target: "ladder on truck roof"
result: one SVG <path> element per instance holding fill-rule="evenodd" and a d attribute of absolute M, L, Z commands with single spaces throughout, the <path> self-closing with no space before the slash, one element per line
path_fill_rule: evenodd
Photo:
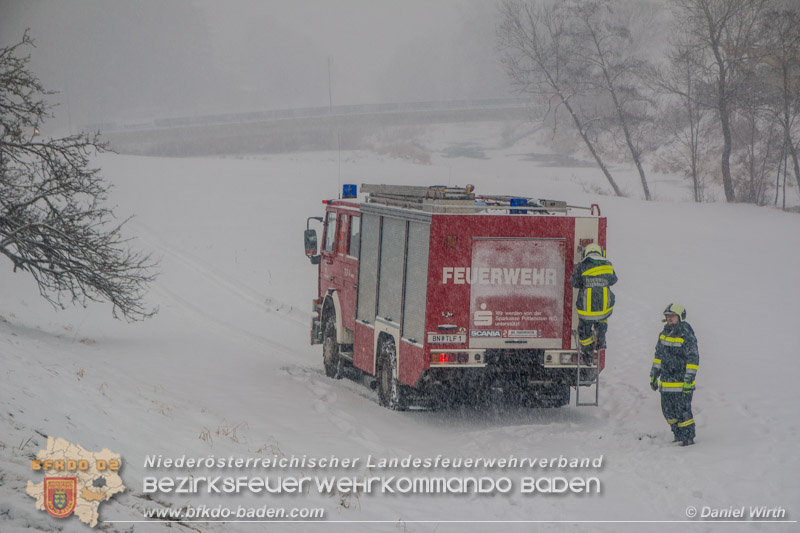
<path fill-rule="evenodd" d="M 470 185 L 463 187 L 450 187 L 441 185 L 427 186 L 393 185 L 377 184 L 361 184 L 361 191 L 375 197 L 394 197 L 412 199 L 442 199 L 474 200 L 475 197 L 473 193 L 474 187 Z"/>
<path fill-rule="evenodd" d="M 432 186 L 386 185 L 361 184 L 361 192 L 368 194 L 366 202 L 396 207 L 419 210 L 432 213 L 440 213 L 461 214 L 477 212 L 472 186 L 462 187 Z"/>
<path fill-rule="evenodd" d="M 564 201 L 542 200 L 526 197 L 519 197 L 503 195 L 474 195 L 474 186 L 454 187 L 441 185 L 427 186 L 361 184 L 361 192 L 367 194 L 367 202 L 434 212 L 467 213 L 490 210 L 515 210 L 511 213 L 539 213 L 564 212 L 570 207 Z"/>

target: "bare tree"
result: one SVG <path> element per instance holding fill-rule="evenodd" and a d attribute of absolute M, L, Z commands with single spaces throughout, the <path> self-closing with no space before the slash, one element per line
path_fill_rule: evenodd
<path fill-rule="evenodd" d="M 612 114 L 614 125 L 621 129 L 627 147 L 638 172 L 646 200 L 650 200 L 651 196 L 642 163 L 642 151 L 640 143 L 634 138 L 633 127 L 646 121 L 643 111 L 648 102 L 641 90 L 640 74 L 645 70 L 646 62 L 635 53 L 630 30 L 625 24 L 618 4 L 610 0 L 589 0 L 572 3 L 570 8 L 573 18 L 570 27 L 577 60 L 586 65 L 585 74 L 588 82 L 599 92 L 607 93 L 613 104 Z"/>
<path fill-rule="evenodd" d="M 765 12 L 762 21 L 765 40 L 763 47 L 764 62 L 772 74 L 765 76 L 765 85 L 770 94 L 771 107 L 783 131 L 784 142 L 783 149 L 787 154 L 792 163 L 795 177 L 800 191 L 800 168 L 796 138 L 793 133 L 799 121 L 800 113 L 800 9 L 795 5 L 793 9 L 772 9 Z"/>
<path fill-rule="evenodd" d="M 91 167 L 91 157 L 108 149 L 96 136 L 83 133 L 62 138 L 42 138 L 39 132 L 52 107 L 44 99 L 49 94 L 28 68 L 29 55 L 21 55 L 23 49 L 34 44 L 26 32 L 19 43 L 0 49 L 0 199 L 0 252 L 12 261 L 14 271 L 26 271 L 36 280 L 41 295 L 54 305 L 63 308 L 65 300 L 84 305 L 89 301 L 109 300 L 113 306 L 112 315 L 134 321 L 152 316 L 157 310 L 146 307 L 143 301 L 147 286 L 154 278 L 154 263 L 149 256 L 130 250 L 121 234 L 122 224 L 112 224 L 113 212 L 102 204 L 107 200 L 109 187 L 99 175 L 99 169 Z"/>
<path fill-rule="evenodd" d="M 695 45 L 707 48 L 709 52 L 709 66 L 713 71 L 715 98 L 714 106 L 719 118 L 723 141 L 721 160 L 721 171 L 724 190 L 727 202 L 736 202 L 736 196 L 730 163 L 733 146 L 732 124 L 737 87 L 741 80 L 740 74 L 742 65 L 756 49 L 755 44 L 758 34 L 758 22 L 766 0 L 675 0 L 677 24 L 689 32 Z"/>
<path fill-rule="evenodd" d="M 517 0 L 506 0 L 500 5 L 501 21 L 498 31 L 498 42 L 503 54 L 502 61 L 511 80 L 522 90 L 544 101 L 548 113 L 556 114 L 562 108 L 568 113 L 576 130 L 617 196 L 622 193 L 603 160 L 592 138 L 591 130 L 598 118 L 583 115 L 577 103 L 588 91 L 581 65 L 577 63 L 574 45 L 567 27 L 570 21 L 570 13 L 564 5 L 543 3 L 533 4 Z"/>
<path fill-rule="evenodd" d="M 703 103 L 703 73 L 705 49 L 689 46 L 679 33 L 672 43 L 672 47 L 668 55 L 668 62 L 660 68 L 652 69 L 648 79 L 657 91 L 675 101 L 664 110 L 662 123 L 668 133 L 679 144 L 678 155 L 692 183 L 694 201 L 698 202 L 703 201 L 705 176 L 703 169 L 705 143 L 701 142 L 704 129 L 706 107 Z"/>
<path fill-rule="evenodd" d="M 736 173 L 737 195 L 739 201 L 761 205 L 765 204 L 772 171 L 779 166 L 783 137 L 780 125 L 768 108 L 769 104 L 768 94 L 763 90 L 762 75 L 759 69 L 752 69 L 742 73 L 743 79 L 736 101 L 737 110 L 734 116 L 735 123 L 733 128 L 734 144 L 733 161 L 739 171 Z"/>

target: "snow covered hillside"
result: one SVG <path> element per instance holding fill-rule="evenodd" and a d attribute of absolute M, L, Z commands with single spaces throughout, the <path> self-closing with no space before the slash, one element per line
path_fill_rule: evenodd
<path fill-rule="evenodd" d="M 130 325 L 112 320 L 107 304 L 56 312 L 39 296 L 32 279 L 0 260 L 0 531 L 88 531 L 74 516 L 60 521 L 37 509 L 25 490 L 28 479 L 41 480 L 29 463 L 52 435 L 94 450 L 107 448 L 123 456 L 126 491 L 101 506 L 99 530 L 109 531 L 302 531 L 579 531 L 660 531 L 686 527 L 692 531 L 797 531 L 797 522 L 739 524 L 708 520 L 690 524 L 571 523 L 581 521 L 687 521 L 687 508 L 783 507 L 786 521 L 800 519 L 800 360 L 798 356 L 800 215 L 746 205 L 688 203 L 689 192 L 677 177 L 651 175 L 655 202 L 590 194 L 603 181 L 599 171 L 544 155 L 533 143 L 501 148 L 499 126 L 465 125 L 428 131 L 423 140 L 433 159 L 429 166 L 370 152 L 321 153 L 206 159 L 165 159 L 107 155 L 98 161 L 111 182 L 119 217 L 137 214 L 126 230 L 140 247 L 161 258 L 161 273 L 148 298 L 161 309 L 155 319 Z M 322 199 L 337 195 L 340 183 L 475 184 L 478 192 L 562 199 L 576 205 L 599 203 L 608 221 L 608 255 L 619 274 L 616 311 L 610 321 L 607 363 L 597 408 L 530 409 L 517 407 L 391 412 L 377 405 L 376 394 L 361 383 L 324 377 L 320 347 L 308 345 L 309 306 L 315 290 L 314 268 L 303 255 L 302 234 L 308 216 L 322 216 Z M 603 485 L 600 494 L 391 494 L 384 493 L 251 495 L 143 494 L 143 477 L 192 474 L 144 468 L 147 455 L 182 456 L 201 458 L 288 456 L 359 458 L 361 467 L 344 472 L 352 477 L 384 474 L 364 467 L 367 458 L 603 457 L 602 469 L 485 470 L 477 473 L 491 477 L 597 476 Z M 649 390 L 648 375 L 665 305 L 683 303 L 698 337 L 701 356 L 694 407 L 698 438 L 694 447 L 676 448 L 661 414 L 658 394 Z M 146 508 L 203 504 L 324 508 L 324 523 L 142 523 Z M 314 475 L 314 469 L 298 469 L 228 473 L 231 475 Z M 634 197 L 638 178 L 631 169 L 615 169 Z M 453 475 L 453 470 L 395 470 L 404 476 Z"/>

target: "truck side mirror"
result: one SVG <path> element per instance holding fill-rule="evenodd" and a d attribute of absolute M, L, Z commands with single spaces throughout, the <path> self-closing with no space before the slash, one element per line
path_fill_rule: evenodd
<path fill-rule="evenodd" d="M 304 237 L 305 255 L 311 260 L 312 264 L 319 264 L 320 257 L 317 252 L 318 244 L 316 230 L 312 229 L 306 229 L 304 232 Z"/>

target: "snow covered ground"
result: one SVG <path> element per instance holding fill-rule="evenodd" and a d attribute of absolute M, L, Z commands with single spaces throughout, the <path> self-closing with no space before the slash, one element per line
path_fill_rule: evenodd
<path fill-rule="evenodd" d="M 420 132 L 420 144 L 430 151 L 433 163 L 424 165 L 370 152 L 320 153 L 205 159 L 164 159 L 106 155 L 99 161 L 114 190 L 119 215 L 137 214 L 127 228 L 139 247 L 161 257 L 161 274 L 148 297 L 161 313 L 145 323 L 126 324 L 112 320 L 107 304 L 56 312 L 39 297 L 33 281 L 0 262 L 0 530 L 87 531 L 75 517 L 59 521 L 34 508 L 34 500 L 25 494 L 26 480 L 42 477 L 30 470 L 30 459 L 46 445 L 46 436 L 61 437 L 92 450 L 107 448 L 123 456 L 126 491 L 102 506 L 98 528 L 108 531 L 263 531 L 406 531 L 410 532 L 576 530 L 797 531 L 797 523 L 699 521 L 695 523 L 618 523 L 622 521 L 685 521 L 688 508 L 783 507 L 786 521 L 800 518 L 800 403 L 798 337 L 800 291 L 796 282 L 800 255 L 800 215 L 747 205 L 693 204 L 685 183 L 672 176 L 650 176 L 656 202 L 641 202 L 633 170 L 616 168 L 618 178 L 634 199 L 591 194 L 604 183 L 597 169 L 551 158 L 529 140 L 503 146 L 502 126 L 481 124 L 437 128 Z M 599 408 L 532 409 L 502 406 L 485 409 L 390 412 L 376 405 L 376 394 L 363 384 L 324 377 L 320 346 L 308 346 L 309 304 L 314 295 L 314 269 L 303 255 L 301 237 L 306 217 L 322 215 L 321 199 L 336 196 L 340 183 L 475 184 L 479 192 L 563 199 L 577 205 L 600 204 L 608 222 L 608 254 L 620 276 L 615 314 L 610 322 L 608 355 Z M 144 476 L 188 475 L 191 471 L 145 469 L 146 455 L 167 457 L 245 457 L 290 456 L 379 458 L 603 457 L 602 469 L 484 470 L 469 474 L 512 478 L 516 487 L 510 494 L 322 494 L 313 489 L 302 495 L 144 495 Z M 659 396 L 648 388 L 648 375 L 664 307 L 672 301 L 683 303 L 700 342 L 701 362 L 694 404 L 698 436 L 694 447 L 676 448 L 660 411 Z M 204 504 L 323 508 L 324 523 L 142 523 L 145 508 Z M 597 476 L 603 485 L 600 494 L 520 494 L 517 485 L 521 476 Z M 342 472 L 305 469 L 247 472 L 234 475 L 386 475 L 360 467 Z M 460 471 L 411 469 L 392 472 L 398 476 L 465 475 Z"/>

